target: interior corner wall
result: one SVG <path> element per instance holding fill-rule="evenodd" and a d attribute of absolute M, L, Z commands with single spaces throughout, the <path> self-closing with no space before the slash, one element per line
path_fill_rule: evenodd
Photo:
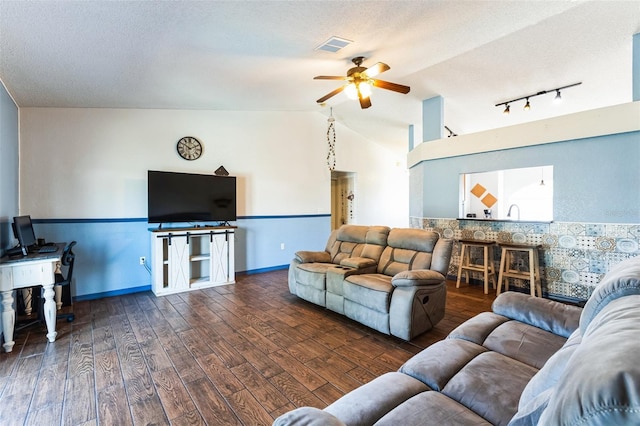
<path fill-rule="evenodd" d="M 406 144 L 395 150 L 367 141 L 360 137 L 354 138 L 350 130 L 339 125 L 336 130 L 336 171 L 349 172 L 355 173 L 355 190 L 354 194 L 355 218 L 351 223 L 365 225 L 385 225 L 391 227 L 409 227 L 409 172 L 406 167 Z"/>
<path fill-rule="evenodd" d="M 330 172 L 327 166 L 326 117 L 316 112 L 269 112 L 112 109 L 20 108 L 20 211 L 34 217 L 36 234 L 49 240 L 66 241 L 77 240 L 76 287 L 73 291 L 77 298 L 134 291 L 149 287 L 150 275 L 137 263 L 140 256 L 150 257 L 146 189 L 147 169 L 210 174 L 221 165 L 238 178 L 238 231 L 236 235 L 236 272 L 250 272 L 288 265 L 296 250 L 323 250 L 330 228 Z M 405 152 L 395 153 L 368 141 L 337 122 L 337 168 L 357 173 L 357 223 L 395 224 L 408 222 L 408 175 L 404 167 Z M 195 161 L 183 161 L 176 153 L 176 140 L 185 135 L 196 136 L 204 145 L 203 157 Z"/>
<path fill-rule="evenodd" d="M 0 251 L 12 246 L 14 242 L 13 233 L 11 227 L 12 218 L 18 214 L 19 190 L 19 123 L 18 108 L 2 83 L 0 81 Z"/>

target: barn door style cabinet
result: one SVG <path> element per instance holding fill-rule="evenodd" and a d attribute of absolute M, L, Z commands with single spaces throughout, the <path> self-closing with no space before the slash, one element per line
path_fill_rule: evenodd
<path fill-rule="evenodd" d="M 171 294 L 210 287 L 235 283 L 234 258 L 234 245 L 235 227 L 196 227 L 198 228 L 160 229 L 151 230 L 152 266 L 152 290 L 156 296 Z"/>

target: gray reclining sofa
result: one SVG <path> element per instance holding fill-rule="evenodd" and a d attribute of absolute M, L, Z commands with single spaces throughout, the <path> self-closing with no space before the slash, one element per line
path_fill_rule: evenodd
<path fill-rule="evenodd" d="M 274 421 L 275 426 L 352 425 L 405 426 L 422 425 L 640 425 L 640 280 L 640 255 L 626 260 L 613 267 L 599 283 L 583 308 L 514 292 L 506 292 L 497 297 L 490 312 L 482 313 L 460 325 L 444 340 L 437 342 L 409 359 L 398 371 L 387 373 L 352 391 L 322 410 L 312 407 L 302 407 L 284 414 Z"/>
<path fill-rule="evenodd" d="M 383 333 L 409 340 L 430 329 L 443 318 L 446 298 L 446 275 L 448 270 L 453 241 L 439 238 L 438 233 L 417 229 L 393 228 L 378 226 L 345 225 L 332 232 L 324 251 L 298 251 L 289 268 L 289 286 L 290 292 L 306 300 L 341 314 Z"/>

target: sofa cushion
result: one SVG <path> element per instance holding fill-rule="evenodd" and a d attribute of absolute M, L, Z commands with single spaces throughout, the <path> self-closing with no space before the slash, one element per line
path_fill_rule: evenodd
<path fill-rule="evenodd" d="M 537 369 L 542 368 L 545 363 L 554 353 L 560 349 L 565 342 L 566 338 L 527 324 L 517 321 L 512 320 L 504 323 L 495 328 L 487 337 L 483 344 L 486 348 L 514 359 L 536 368 Z"/>
<path fill-rule="evenodd" d="M 640 255 L 626 260 L 615 265 L 605 276 L 596 288 L 585 305 L 580 320 L 580 327 L 583 334 L 591 321 L 608 303 L 615 299 L 629 295 L 636 295 L 640 294 Z"/>
<path fill-rule="evenodd" d="M 470 409 L 494 425 L 506 425 L 517 411 L 519 397 L 526 385 L 538 370 L 528 365 L 498 353 L 489 351 L 478 355 L 462 368 L 445 386 L 441 393 L 454 399 Z M 461 343 L 465 341 L 457 340 Z"/>
<path fill-rule="evenodd" d="M 478 345 L 482 345 L 487 337 L 495 328 L 509 320 L 508 318 L 491 312 L 483 312 L 471 318 L 460 325 L 456 328 L 448 335 L 447 339 L 460 339 L 472 342 Z"/>
<path fill-rule="evenodd" d="M 548 405 L 540 417 L 540 424 L 578 424 L 621 425 L 640 424 L 640 365 L 636 357 L 640 350 L 640 294 L 609 301 L 589 323 L 582 337 L 582 341 L 571 357 L 570 368 L 565 369 L 549 399 Z"/>
<path fill-rule="evenodd" d="M 389 310 L 391 295 L 394 287 L 391 284 L 391 278 L 385 275 L 379 274 L 364 274 L 362 275 L 357 274 L 349 276 L 344 282 L 343 287 L 344 297 L 361 305 L 374 310 L 387 313 Z"/>
<path fill-rule="evenodd" d="M 422 426 L 426 424 L 435 425 L 477 426 L 482 425 L 491 425 L 487 421 L 457 402 L 435 391 L 427 391 L 418 394 L 406 401 L 390 412 L 377 422 L 376 421 L 375 426 Z"/>
<path fill-rule="evenodd" d="M 429 252 L 433 252 L 436 243 L 439 237 L 437 233 L 420 229 L 399 228 L 395 228 L 390 231 L 388 236 L 387 245 L 394 248 L 401 248 L 414 251 Z"/>
<path fill-rule="evenodd" d="M 365 238 L 365 242 L 370 245 L 386 246 L 388 237 L 391 228 L 384 226 L 370 226 L 366 234 Z"/>
<path fill-rule="evenodd" d="M 382 375 L 350 392 L 327 407 L 326 411 L 341 419 L 347 425 L 369 425 L 373 424 L 387 413 L 403 402 L 415 395 L 430 390 L 423 383 L 408 376 L 397 372 L 391 372 Z"/>
<path fill-rule="evenodd" d="M 536 297 L 532 298 L 525 294 L 511 291 L 500 294 L 494 301 L 492 305 L 492 309 L 494 313 L 528 324 L 567 338 L 578 328 L 579 319 L 582 312 L 581 308 L 550 300 Z"/>
<path fill-rule="evenodd" d="M 379 261 L 378 272 L 386 275 L 393 276 L 400 272 L 417 269 L 431 269 L 432 253 L 438 240 L 438 234 L 434 232 L 416 229 L 393 228 L 389 233 L 387 241 L 387 246 L 383 252 Z"/>
<path fill-rule="evenodd" d="M 356 257 L 360 256 L 362 249 L 362 244 L 354 242 L 349 242 L 341 241 L 337 240 L 334 244 L 330 251 L 331 262 L 335 264 L 340 264 L 340 262 L 347 258 L 352 257 Z"/>
<path fill-rule="evenodd" d="M 431 345 L 411 358 L 401 367 L 399 371 L 420 380 L 432 389 L 440 392 L 452 377 L 456 374 L 468 363 L 473 359 L 486 351 L 484 347 L 473 343 L 462 340 L 454 340 L 453 339 L 439 341 Z"/>
<path fill-rule="evenodd" d="M 342 225 L 337 231 L 336 239 L 342 242 L 366 243 L 367 234 L 370 228 L 369 226 L 357 225 Z"/>

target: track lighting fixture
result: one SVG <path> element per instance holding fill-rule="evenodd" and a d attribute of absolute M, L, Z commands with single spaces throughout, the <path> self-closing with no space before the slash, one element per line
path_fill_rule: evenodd
<path fill-rule="evenodd" d="M 576 83 L 560 87 L 548 90 L 544 90 L 533 94 L 502 102 L 495 104 L 496 107 L 504 105 L 505 107 L 503 114 L 510 114 L 510 103 L 516 102 L 522 100 L 526 100 L 526 103 L 523 109 L 528 111 L 531 107 L 529 99 L 538 96 L 556 91 L 556 95 L 553 102 L 557 102 L 561 101 L 561 90 L 572 87 L 582 84 L 581 82 Z"/>

